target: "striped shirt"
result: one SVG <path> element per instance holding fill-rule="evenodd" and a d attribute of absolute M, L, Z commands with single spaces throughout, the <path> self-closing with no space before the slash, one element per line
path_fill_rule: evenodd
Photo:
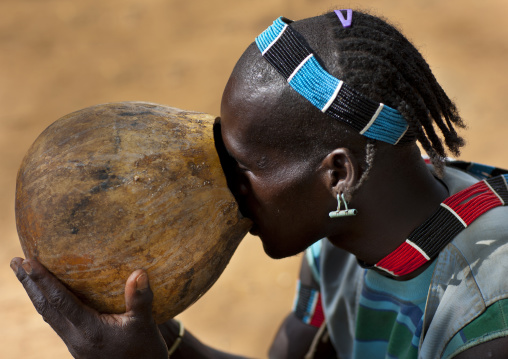
<path fill-rule="evenodd" d="M 408 281 L 397 281 L 386 277 L 372 270 L 366 270 L 357 317 L 353 358 L 392 358 L 403 359 L 416 358 L 423 322 L 423 318 L 428 291 L 434 267 L 432 263 L 423 273 Z"/>

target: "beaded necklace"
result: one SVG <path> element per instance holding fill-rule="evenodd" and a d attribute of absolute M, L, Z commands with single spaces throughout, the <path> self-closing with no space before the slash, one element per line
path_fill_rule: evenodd
<path fill-rule="evenodd" d="M 441 203 L 438 209 L 424 222 L 409 235 L 405 242 L 373 266 L 367 266 L 361 263 L 362 267 L 379 269 L 396 277 L 409 274 L 435 258 L 448 243 L 480 216 L 491 209 L 508 204 L 508 173 L 485 179 L 449 197 Z"/>

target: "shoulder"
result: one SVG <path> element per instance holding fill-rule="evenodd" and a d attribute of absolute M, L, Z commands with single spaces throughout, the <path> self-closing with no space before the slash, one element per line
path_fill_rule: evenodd
<path fill-rule="evenodd" d="M 506 343 L 506 341 L 498 340 L 507 337 L 508 333 L 508 299 L 502 299 L 491 305 L 475 319 L 459 330 L 459 331 L 448 343 L 442 357 L 445 358 L 452 358 L 461 353 L 469 353 L 462 356 L 466 358 L 471 357 L 472 353 L 478 353 L 478 350 L 492 351 L 499 354 L 499 349 L 495 345 L 491 346 L 488 344 L 494 341 L 497 343 L 502 342 Z"/>
<path fill-rule="evenodd" d="M 471 359 L 494 358 L 508 358 L 508 337 L 505 336 L 488 341 L 469 348 L 461 352 L 454 356 L 450 357 L 456 359 Z"/>
<path fill-rule="evenodd" d="M 341 249 L 334 246 L 326 238 L 321 240 L 319 253 L 317 250 L 318 245 L 307 250 L 306 259 L 309 266 L 318 269 L 318 279 L 324 315 L 326 318 L 328 333 L 331 341 L 337 350 L 340 357 L 348 357 L 352 352 L 352 346 L 354 335 L 354 330 L 360 290 L 362 286 L 364 269 L 359 266 L 355 257 L 351 254 Z"/>
<path fill-rule="evenodd" d="M 508 269 L 508 207 L 500 206 L 481 214 L 454 238 L 442 251 L 438 257 L 429 292 L 425 318 L 422 350 L 430 357 L 440 356 L 448 345 L 447 354 L 452 347 L 465 353 L 471 353 L 468 346 L 488 348 L 487 343 L 498 335 L 500 337 L 507 335 L 502 329 L 488 327 L 495 323 L 496 314 L 490 319 L 488 314 L 508 300 L 508 283 L 504 278 Z M 452 193 L 456 193 L 481 180 L 476 176 L 454 169 L 447 169 L 443 180 Z M 465 340 L 465 331 L 476 326 L 474 332 L 481 333 L 477 336 L 472 334 L 471 341 Z M 475 212 L 483 203 L 471 207 Z M 487 179 L 491 178 L 483 167 Z M 452 343 L 455 338 L 461 342 Z M 477 171 L 482 169 L 476 166 Z"/>
<path fill-rule="evenodd" d="M 467 165 L 467 171 L 451 167 L 447 167 L 443 179 L 451 194 L 458 198 L 453 205 L 449 205 L 448 210 L 466 227 L 452 240 L 452 246 L 456 248 L 459 255 L 464 257 L 469 265 L 477 259 L 489 258 L 496 248 L 496 255 L 501 256 L 508 255 L 508 213 L 508 194 L 507 175 L 502 175 L 503 170 L 488 166 L 456 161 L 463 166 Z"/>

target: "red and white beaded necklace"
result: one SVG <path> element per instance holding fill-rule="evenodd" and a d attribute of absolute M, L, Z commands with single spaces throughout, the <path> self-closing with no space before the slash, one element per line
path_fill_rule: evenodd
<path fill-rule="evenodd" d="M 483 180 L 449 197 L 441 203 L 438 209 L 428 219 L 412 232 L 404 242 L 392 252 L 379 261 L 373 266 L 363 266 L 369 268 L 376 268 L 396 277 L 409 274 L 435 258 L 448 243 L 480 216 L 491 209 L 508 204 L 508 173 Z"/>

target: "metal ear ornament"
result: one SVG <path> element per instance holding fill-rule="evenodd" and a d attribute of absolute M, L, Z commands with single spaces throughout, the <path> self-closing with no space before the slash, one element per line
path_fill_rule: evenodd
<path fill-rule="evenodd" d="M 332 218 L 345 217 L 350 216 L 354 216 L 358 213 L 356 209 L 349 209 L 348 206 L 347 202 L 344 197 L 344 193 L 341 194 L 337 194 L 337 196 L 338 206 L 336 211 L 329 212 L 329 217 Z M 345 203 L 344 204 L 345 209 L 341 210 L 341 202 Z"/>

